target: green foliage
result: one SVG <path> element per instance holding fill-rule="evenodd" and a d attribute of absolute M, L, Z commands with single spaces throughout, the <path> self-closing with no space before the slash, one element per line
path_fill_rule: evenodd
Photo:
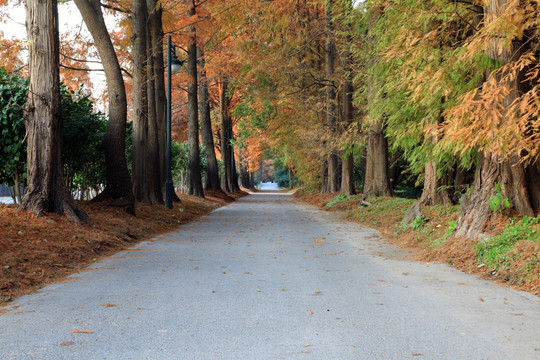
<path fill-rule="evenodd" d="M 511 207 L 511 204 L 508 198 L 503 198 L 502 192 L 502 188 L 500 184 L 495 184 L 495 195 L 490 199 L 489 204 L 491 210 L 494 211 L 502 210 L 507 209 Z"/>
<path fill-rule="evenodd" d="M 62 158 L 64 165 L 64 175 L 67 186 L 72 190 L 90 188 L 95 189 L 106 182 L 106 174 L 104 153 L 102 145 L 107 126 L 106 117 L 102 112 L 93 112 L 93 103 L 90 99 L 88 94 L 83 94 L 81 89 L 73 91 L 64 86 L 61 87 L 62 103 L 63 137 L 63 145 Z"/>
<path fill-rule="evenodd" d="M 284 160 L 279 157 L 274 160 L 273 164 L 274 170 L 274 180 L 280 188 L 287 188 L 295 185 L 298 181 L 295 176 L 291 179 L 289 179 L 290 173 L 289 168 L 284 164 Z"/>
<path fill-rule="evenodd" d="M 434 239 L 432 245 L 430 246 L 434 247 L 438 246 L 448 239 L 455 231 L 457 228 L 457 221 L 453 220 L 452 220 L 448 222 L 448 227 L 446 231 L 443 235 L 444 236 Z"/>
<path fill-rule="evenodd" d="M 424 226 L 429 220 L 427 217 L 421 216 L 417 216 L 413 221 L 411 224 L 411 228 L 414 230 L 416 230 Z"/>
<path fill-rule="evenodd" d="M 183 143 L 172 141 L 171 148 L 172 161 L 171 162 L 173 183 L 177 186 L 183 189 L 187 189 L 188 183 L 187 174 L 189 151 L 188 143 Z M 200 145 L 199 152 L 200 150 L 200 162 L 201 172 L 203 176 L 207 171 L 207 155 L 205 145 Z M 220 169 L 222 168 L 222 164 L 220 164 Z"/>
<path fill-rule="evenodd" d="M 102 146 L 102 141 L 106 131 L 106 118 L 104 114 L 93 112 L 93 104 L 88 95 L 83 94 L 82 88 L 75 92 L 61 85 L 63 131 L 62 158 L 64 165 L 64 176 L 67 186 L 72 190 L 79 189 L 96 188 L 105 182 L 105 164 Z M 28 86 L 28 80 L 6 72 L 4 68 L 0 68 L 0 165 L 0 183 L 12 185 L 18 180 L 22 183 L 26 178 L 26 133 L 23 116 L 23 111 L 26 101 Z"/>
<path fill-rule="evenodd" d="M 325 205 L 325 208 L 330 208 L 338 204 L 346 202 L 348 199 L 348 197 L 344 194 L 340 194 L 331 201 Z"/>
<path fill-rule="evenodd" d="M 12 186 L 18 181 L 22 183 L 26 177 L 26 141 L 23 111 L 26 101 L 28 86 L 28 81 L 13 74 L 8 74 L 4 68 L 0 68 L 0 176 L 0 183 L 4 183 Z"/>
<path fill-rule="evenodd" d="M 505 225 L 505 231 L 484 241 L 480 241 L 475 245 L 476 251 L 476 258 L 478 262 L 496 269 L 502 268 L 506 269 L 509 263 L 512 259 L 510 253 L 518 241 L 527 241 L 540 242 L 540 216 L 535 218 L 525 217 L 517 223 L 512 219 L 509 223 Z"/>

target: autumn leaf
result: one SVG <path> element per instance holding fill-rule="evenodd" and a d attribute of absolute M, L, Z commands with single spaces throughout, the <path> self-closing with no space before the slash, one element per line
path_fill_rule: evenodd
<path fill-rule="evenodd" d="M 94 331 L 86 330 L 81 330 L 75 329 L 71 331 L 73 332 L 72 333 L 88 334 L 92 334 L 93 332 Z"/>

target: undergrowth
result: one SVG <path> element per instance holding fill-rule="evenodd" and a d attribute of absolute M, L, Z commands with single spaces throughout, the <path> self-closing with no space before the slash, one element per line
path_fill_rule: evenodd
<path fill-rule="evenodd" d="M 483 264 L 494 269 L 502 269 L 509 270 L 511 261 L 518 255 L 512 252 L 517 242 L 521 241 L 540 242 L 540 216 L 535 218 L 525 217 L 519 221 L 512 219 L 505 226 L 505 230 L 500 234 L 478 242 L 475 246 L 476 252 L 476 257 L 479 264 Z M 534 262 L 538 263 L 537 254 L 534 254 Z"/>

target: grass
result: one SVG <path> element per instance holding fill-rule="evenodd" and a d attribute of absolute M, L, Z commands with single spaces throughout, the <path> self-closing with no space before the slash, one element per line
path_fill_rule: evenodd
<path fill-rule="evenodd" d="M 540 242 L 540 216 L 535 218 L 525 217 L 519 221 L 512 219 L 505 225 L 505 229 L 501 234 L 491 237 L 484 241 L 479 241 L 476 245 L 476 255 L 478 263 L 486 265 L 494 269 L 502 269 L 509 270 L 511 261 L 515 259 L 516 253 L 513 251 L 517 242 L 521 241 Z M 539 262 L 535 255 L 534 257 L 536 262 Z"/>

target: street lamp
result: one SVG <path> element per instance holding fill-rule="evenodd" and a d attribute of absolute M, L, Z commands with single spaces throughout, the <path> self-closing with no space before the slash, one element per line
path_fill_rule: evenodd
<path fill-rule="evenodd" d="M 172 210 L 172 200 L 174 191 L 172 179 L 172 169 L 171 162 L 172 158 L 171 143 L 171 75 L 179 72 L 185 61 L 182 61 L 177 58 L 175 48 L 171 43 L 171 35 L 167 35 L 167 40 L 167 111 L 167 157 L 165 191 L 165 207 Z"/>

